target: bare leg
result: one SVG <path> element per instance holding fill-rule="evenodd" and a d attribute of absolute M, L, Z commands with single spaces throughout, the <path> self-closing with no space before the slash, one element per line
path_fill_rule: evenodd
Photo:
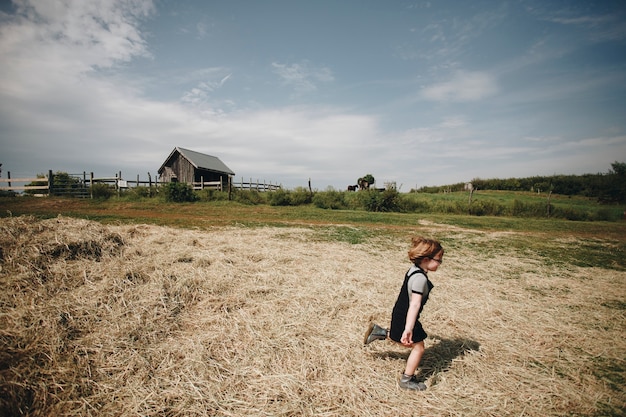
<path fill-rule="evenodd" d="M 413 345 L 411 352 L 407 360 L 406 367 L 404 373 L 406 375 L 413 376 L 421 361 L 425 349 L 424 345 L 424 341 L 421 341 L 414 344 Z"/>

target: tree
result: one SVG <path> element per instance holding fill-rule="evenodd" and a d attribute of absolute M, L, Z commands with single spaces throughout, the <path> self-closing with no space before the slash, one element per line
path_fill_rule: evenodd
<path fill-rule="evenodd" d="M 358 184 L 361 190 L 362 189 L 369 189 L 369 187 L 375 183 L 375 178 L 370 174 L 365 175 L 365 176 L 358 179 Z"/>
<path fill-rule="evenodd" d="M 621 204 L 626 203 L 626 163 L 616 161 L 611 164 L 612 168 L 603 180 L 605 180 L 598 199 L 602 202 L 611 203 L 619 203 Z"/>
<path fill-rule="evenodd" d="M 626 163 L 622 162 L 619 162 L 615 161 L 615 162 L 611 164 L 612 169 L 613 170 L 608 173 L 612 173 L 622 177 L 622 178 L 626 178 Z"/>

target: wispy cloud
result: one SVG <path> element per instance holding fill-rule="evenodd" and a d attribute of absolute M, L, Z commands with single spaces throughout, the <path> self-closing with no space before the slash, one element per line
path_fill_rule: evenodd
<path fill-rule="evenodd" d="M 190 80 L 198 80 L 192 88 L 184 92 L 181 98 L 181 102 L 196 106 L 206 104 L 208 103 L 213 92 L 223 87 L 232 76 L 232 72 L 224 75 L 225 69 L 221 68 L 206 68 L 208 69 L 197 70 L 184 76 L 183 79 Z"/>
<path fill-rule="evenodd" d="M 591 14 L 585 9 L 574 4 L 569 7 L 556 10 L 544 9 L 540 7 L 529 9 L 529 12 L 534 15 L 539 19 L 574 28 L 579 29 L 584 36 L 589 40 L 593 42 L 620 41 L 626 39 L 626 24 L 623 23 L 626 16 L 626 9 L 616 1 L 617 6 L 611 13 Z"/>
<path fill-rule="evenodd" d="M 447 102 L 467 102 L 480 100 L 492 96 L 497 93 L 498 89 L 497 83 L 489 74 L 482 72 L 457 72 L 451 80 L 425 87 L 421 92 L 423 98 L 434 101 Z"/>
<path fill-rule="evenodd" d="M 326 67 L 314 67 L 307 61 L 303 61 L 289 65 L 275 62 L 272 63 L 273 72 L 279 76 L 284 84 L 293 87 L 297 93 L 307 93 L 315 91 L 318 87 L 318 83 L 326 83 L 334 81 L 334 77 L 331 70 Z"/>

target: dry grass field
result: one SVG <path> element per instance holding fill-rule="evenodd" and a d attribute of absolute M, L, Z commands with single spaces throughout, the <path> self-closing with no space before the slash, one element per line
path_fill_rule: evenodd
<path fill-rule="evenodd" d="M 626 271 L 549 263 L 508 242 L 515 232 L 485 232 L 423 222 L 409 232 L 439 238 L 447 250 L 442 267 L 430 276 L 435 286 L 421 319 L 430 336 L 420 373 L 426 380 L 427 392 L 404 392 L 395 383 L 409 351 L 386 340 L 363 347 L 362 336 L 370 320 L 386 325 L 406 268 L 410 233 L 374 234 L 361 243 L 352 244 L 333 238 L 333 227 L 211 227 L 201 231 L 150 225 L 109 225 L 66 217 L 39 220 L 28 216 L 0 218 L 0 397 L 0 416 L 573 416 L 625 416 L 626 345 Z M 565 252 L 581 243 L 575 238 L 554 240 Z"/>

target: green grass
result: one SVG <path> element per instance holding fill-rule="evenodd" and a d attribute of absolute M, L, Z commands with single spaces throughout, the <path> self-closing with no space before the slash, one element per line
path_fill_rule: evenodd
<path fill-rule="evenodd" d="M 619 270 L 626 269 L 626 222 L 574 221 L 559 219 L 545 219 L 427 213 L 386 213 L 357 210 L 329 210 L 317 208 L 311 205 L 291 206 L 248 205 L 226 201 L 186 203 L 166 203 L 155 200 L 131 201 L 112 199 L 103 201 L 55 198 L 25 198 L 0 198 L 0 216 L 19 215 L 32 215 L 43 218 L 60 215 L 88 219 L 106 223 L 124 224 L 143 223 L 176 227 L 204 229 L 217 226 L 261 227 L 265 226 L 284 227 L 315 227 L 319 239 L 343 241 L 355 244 L 364 242 L 377 234 L 385 233 L 403 237 L 420 232 L 428 224 L 460 228 L 467 232 L 513 232 L 514 236 L 507 236 L 506 241 L 473 239 L 462 233 L 457 235 L 446 232 L 446 246 L 452 248 L 479 245 L 481 253 L 487 256 L 505 253 L 508 246 L 524 252 L 530 259 L 540 259 L 548 266 L 565 266 L 569 264 L 585 267 L 598 266 Z M 434 195 L 433 199 L 454 198 L 454 195 Z M 502 193 L 492 193 L 498 198 L 514 198 Z M 577 199 L 583 205 L 592 203 Z M 437 228 L 429 233 L 437 235 Z"/>

